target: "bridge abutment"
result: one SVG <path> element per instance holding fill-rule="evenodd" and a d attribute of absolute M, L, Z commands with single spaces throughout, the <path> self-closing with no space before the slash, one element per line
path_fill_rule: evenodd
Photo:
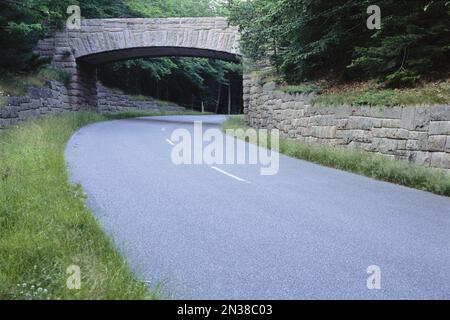
<path fill-rule="evenodd" d="M 97 67 L 98 66 L 86 63 L 80 62 L 77 65 L 76 71 L 73 77 L 73 87 L 68 90 L 72 104 L 78 105 L 83 109 L 88 109 L 90 110 L 98 108 L 97 101 Z"/>
<path fill-rule="evenodd" d="M 77 61 L 75 54 L 75 50 L 71 45 L 69 38 L 69 34 L 65 32 L 56 32 L 53 38 L 41 40 L 35 51 L 43 57 L 51 60 L 51 66 L 64 73 L 63 78 L 65 78 L 65 84 L 67 88 L 68 101 L 72 110 L 97 110 L 97 66 L 95 65 L 79 61 Z"/>

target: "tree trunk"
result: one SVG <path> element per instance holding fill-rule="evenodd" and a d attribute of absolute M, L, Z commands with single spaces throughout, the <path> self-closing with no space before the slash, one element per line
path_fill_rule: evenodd
<path fill-rule="evenodd" d="M 230 116 L 231 112 L 231 106 L 232 102 L 231 91 L 231 79 L 229 79 L 228 92 L 228 113 Z"/>
<path fill-rule="evenodd" d="M 217 114 L 219 112 L 220 104 L 221 97 L 222 85 L 220 82 L 219 84 L 218 97 L 216 105 L 215 113 Z"/>

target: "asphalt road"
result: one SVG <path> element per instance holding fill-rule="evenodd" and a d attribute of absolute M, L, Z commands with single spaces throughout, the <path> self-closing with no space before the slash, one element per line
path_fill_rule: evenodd
<path fill-rule="evenodd" d="M 81 184 L 88 196 L 88 204 L 104 228 L 127 258 L 133 270 L 152 287 L 162 284 L 163 292 L 172 298 L 201 299 L 450 299 L 450 199 L 281 156 L 279 173 L 274 176 L 261 176 L 258 165 L 219 165 L 214 168 L 207 165 L 174 165 L 171 160 L 171 132 L 178 128 L 193 129 L 192 120 L 202 120 L 213 128 L 224 119 L 220 116 L 178 116 L 174 117 L 143 118 L 97 123 L 79 130 L 68 143 L 66 154 L 72 180 Z M 367 289 L 367 267 L 378 265 L 381 271 L 381 290 Z"/>

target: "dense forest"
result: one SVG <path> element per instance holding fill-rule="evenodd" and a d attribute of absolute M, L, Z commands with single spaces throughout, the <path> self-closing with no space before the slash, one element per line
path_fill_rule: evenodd
<path fill-rule="evenodd" d="M 101 0 L 97 1 L 77 0 L 27 0 L 23 1 L 8 0 L 0 2 L 0 53 L 2 57 L 0 61 L 0 71 L 2 75 L 33 72 L 43 64 L 31 51 L 38 40 L 54 30 L 62 27 L 67 16 L 66 11 L 68 5 L 79 4 L 83 18 L 168 17 L 222 16 L 227 15 L 229 6 L 227 1 L 200 0 Z M 148 95 L 158 99 L 170 100 L 189 107 L 200 108 L 202 102 L 208 111 L 229 112 L 237 113 L 241 111 L 241 97 L 242 93 L 241 82 L 241 65 L 213 59 L 195 58 L 181 58 L 164 57 L 155 59 L 139 59 L 102 65 L 99 69 L 99 80 L 108 86 L 120 89 L 128 94 Z"/>
<path fill-rule="evenodd" d="M 236 0 L 231 7 L 231 21 L 239 25 L 243 36 L 242 48 L 246 54 L 256 60 L 270 60 L 289 83 L 295 83 L 323 78 L 332 78 L 345 81 L 375 79 L 384 85 L 395 87 L 415 85 L 420 81 L 448 77 L 450 66 L 450 1 L 440 0 L 360 0 L 356 1 L 338 0 Z M 381 10 L 381 29 L 370 30 L 366 24 L 368 18 L 367 7 L 377 4 Z"/>

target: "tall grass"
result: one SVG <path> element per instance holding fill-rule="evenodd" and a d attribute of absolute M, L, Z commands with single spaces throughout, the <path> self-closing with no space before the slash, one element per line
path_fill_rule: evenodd
<path fill-rule="evenodd" d="M 419 166 L 400 161 L 390 159 L 382 155 L 374 153 L 323 146 L 305 144 L 292 139 L 280 138 L 280 153 L 296 158 L 305 160 L 326 166 L 352 172 L 373 178 L 443 195 L 450 196 L 450 174 L 444 170 Z M 248 128 L 243 117 L 239 116 L 235 116 L 228 119 L 223 125 L 223 130 L 240 128 L 244 129 Z"/>
<path fill-rule="evenodd" d="M 63 153 L 66 142 L 76 129 L 93 122 L 105 120 L 105 117 L 94 113 L 78 113 L 43 118 L 38 120 L 28 121 L 17 128 L 8 130 L 0 136 L 0 299 L 132 299 L 155 298 L 154 294 L 148 292 L 144 284 L 137 280 L 130 271 L 122 256 L 114 248 L 111 241 L 102 231 L 97 221 L 86 207 L 84 194 L 80 188 L 69 183 Z M 65 286 L 69 275 L 65 272 L 70 265 L 78 265 L 81 269 L 82 282 L 80 290 L 70 290 Z"/>

